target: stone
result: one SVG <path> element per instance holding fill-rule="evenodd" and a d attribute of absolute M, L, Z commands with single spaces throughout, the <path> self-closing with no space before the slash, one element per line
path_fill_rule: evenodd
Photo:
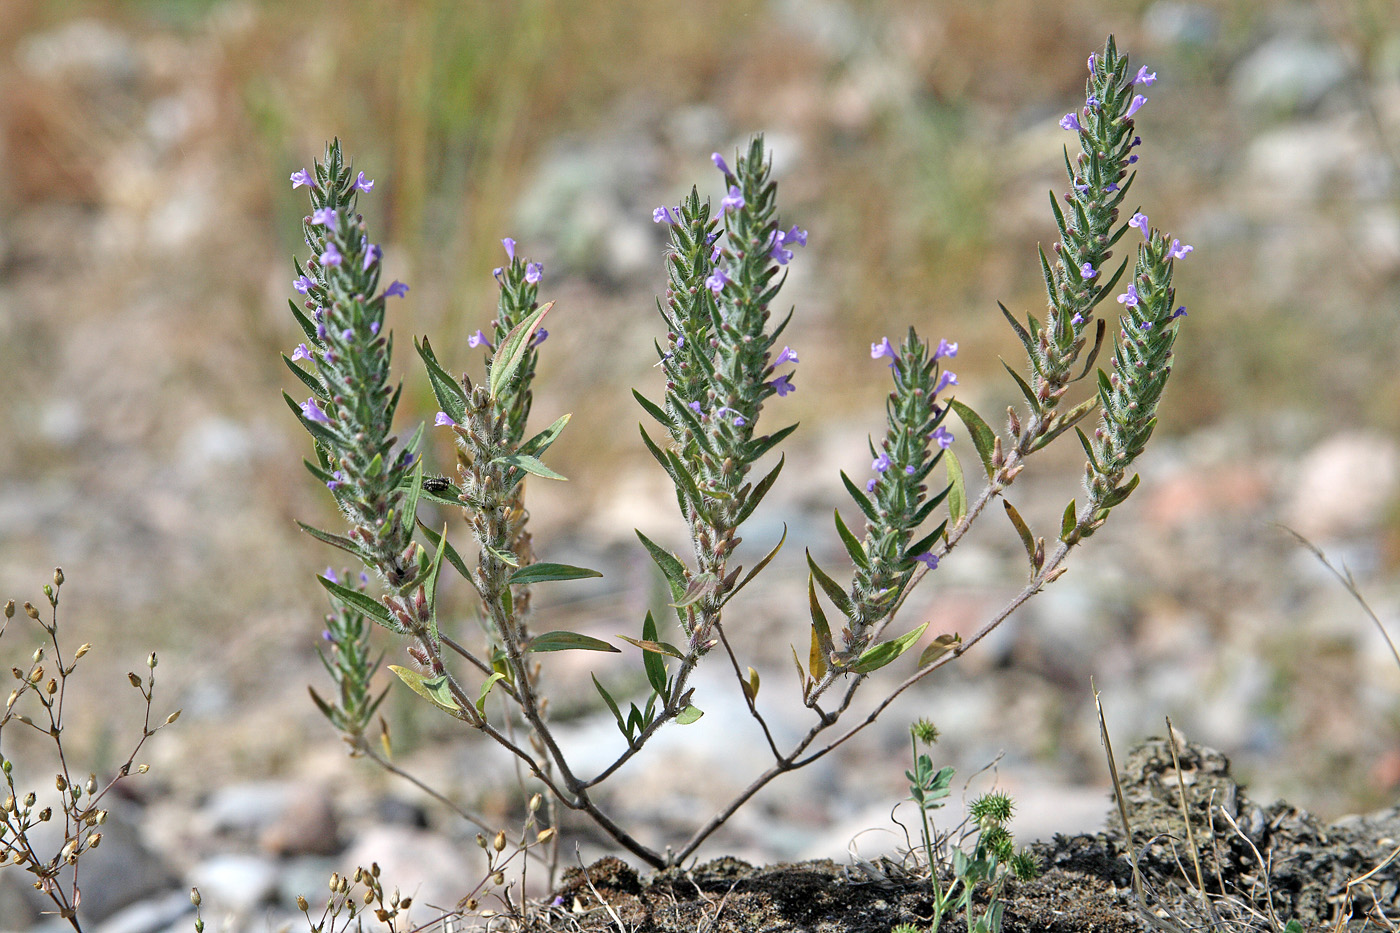
<path fill-rule="evenodd" d="M 274 861 L 260 856 L 237 854 L 225 854 L 212 857 L 196 865 L 189 873 L 189 881 L 192 886 L 199 888 L 203 901 L 202 909 L 212 915 L 217 911 L 227 911 L 243 914 L 267 902 L 277 890 L 279 870 Z"/>

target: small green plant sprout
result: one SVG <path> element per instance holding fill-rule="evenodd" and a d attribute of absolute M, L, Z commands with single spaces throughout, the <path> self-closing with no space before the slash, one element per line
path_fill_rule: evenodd
<path fill-rule="evenodd" d="M 81 862 L 99 846 L 108 813 L 100 804 L 112 788 L 132 775 L 146 773 L 149 766 L 134 761 L 147 739 L 179 718 L 179 709 L 153 725 L 151 713 L 157 657 L 153 651 L 146 659 L 147 675 L 127 674 L 131 685 L 140 692 L 146 706 L 141 734 L 126 761 L 105 781 L 74 768 L 64 747 L 65 701 L 69 679 L 93 646 L 85 643 L 69 654 L 59 635 L 59 595 L 65 579 L 62 569 L 55 569 L 52 584 L 42 587 L 48 606 L 47 618 L 30 602 L 23 603 L 23 613 L 43 630 L 45 642 L 10 669 L 17 686 L 9 693 L 0 723 L 0 766 L 6 793 L 0 812 L 0 867 L 21 867 L 33 877 L 33 886 L 53 902 L 56 914 L 81 933 L 78 911 L 81 904 Z M 5 730 L 13 724 L 26 726 L 53 743 L 53 785 L 60 798 L 53 804 L 41 804 L 37 791 L 20 787 L 16 760 L 3 754 Z M 63 838 L 54 852 L 40 851 L 37 828 L 56 819 L 61 821 Z M 0 641 L 17 613 L 14 599 L 4 604 L 4 621 L 0 623 Z M 21 772 L 38 772 L 45 767 L 32 762 L 19 762 Z"/>
<path fill-rule="evenodd" d="M 566 413 L 541 430 L 530 427 L 535 372 L 547 357 L 545 321 L 572 326 L 541 294 L 545 270 L 505 238 L 495 317 L 467 342 L 486 357 L 479 377 L 448 369 L 426 337 L 413 341 L 440 409 L 433 425 L 450 433 L 456 449 L 455 474 L 426 473 L 420 452 L 423 425 L 401 443 L 392 426 L 402 386 L 389 383 L 393 343 L 385 313 L 409 286 L 380 280 L 383 256 L 357 206 L 375 183 L 349 165 L 337 139 L 314 167 L 290 175 L 311 201 L 302 229 L 309 255 L 295 262 L 293 316 L 305 338 L 285 360 L 301 388 L 286 402 L 314 442 L 308 470 L 330 493 L 347 527 L 304 530 L 362 563 L 365 574 L 320 577 L 335 607 L 324 633 L 335 696 L 314 701 L 358 753 L 413 781 L 389 760 L 387 733 L 372 743 L 367 734 L 382 697 L 368 688 L 379 661 L 368 640 L 373 626 L 398 637 L 409 662 L 387 667 L 426 702 L 514 755 L 523 776 L 522 800 L 542 792 L 539 833 L 557 825 L 556 805 L 587 816 L 620 847 L 655 868 L 682 863 L 769 782 L 823 758 L 869 725 L 907 689 L 961 655 L 1066 570 L 1065 559 L 1136 487 L 1129 470 L 1152 434 L 1182 309 L 1173 310 L 1172 266 L 1192 249 L 1150 228 L 1142 212 L 1120 218 L 1140 143 L 1132 121 L 1156 75 L 1130 67 L 1112 39 L 1090 59 L 1085 105 L 1060 121 L 1080 152 L 1064 154 L 1069 188 L 1051 203 L 1060 241 L 1040 261 L 1049 299 L 1044 321 L 1005 314 L 1028 354 L 1024 374 L 1007 367 L 1027 403 L 1009 414 L 1004 438 L 954 395 L 959 379 L 945 367 L 960 353 L 957 342 L 925 340 L 913 327 L 902 340 L 872 342 L 870 358 L 889 368 L 885 431 L 870 441 L 871 476 L 839 479 L 865 523 L 853 528 L 837 511 L 834 530 L 851 562 L 849 583 L 807 555 L 810 627 L 793 653 L 810 729 L 789 747 L 781 747 L 759 703 L 760 675 L 739 659 L 725 632 L 725 611 L 784 545 L 787 532 L 750 556 L 740 550 L 743 527 L 778 481 L 785 462 L 780 446 L 797 427 L 784 417 L 784 399 L 797 389 L 796 311 L 778 304 L 787 270 L 809 233 L 782 217 L 768 149 L 760 135 L 732 155 L 712 154 L 727 194 L 714 207 L 693 189 L 679 204 L 659 207 L 651 215 L 669 239 L 656 352 L 664 382 L 659 397 L 633 392 L 647 419 L 639 438 L 671 483 L 689 545 L 679 555 L 636 532 L 670 594 L 667 609 L 626 625 L 625 650 L 640 652 L 639 694 L 625 697 L 594 675 L 596 691 L 618 725 L 622 748 L 591 775 L 579 772 L 551 731 L 543 655 L 559 651 L 621 652 L 610 640 L 540 624 L 531 603 L 532 588 L 602 576 L 596 570 L 550 561 L 530 531 L 526 483 L 564 480 L 543 460 L 570 420 Z M 698 666 L 715 653 L 724 656 L 771 762 L 712 816 L 699 816 L 688 836 L 654 848 L 635 837 L 598 790 L 666 727 L 692 724 L 704 714 L 692 682 Z M 952 552 L 989 502 L 999 497 L 1026 551 L 1030 577 L 1021 591 L 970 635 L 927 633 L 929 623 L 896 623 L 907 595 Z M 1073 428 L 1088 454 L 1085 502 L 1071 502 L 1050 550 L 1004 496 L 1032 455 Z M 1067 391 L 1091 372 L 1108 327 L 1095 313 L 1130 267 L 1110 265 L 1116 243 L 1141 232 L 1109 371 L 1098 373 L 1097 391 L 1071 405 Z M 460 575 L 474 593 L 481 639 L 439 610 L 438 587 L 444 573 Z M 990 882 L 1012 859 L 993 845 L 999 823 L 987 816 L 966 869 Z M 871 708 L 847 719 L 862 685 L 923 642 L 914 662 Z M 954 447 L 951 413 L 966 428 L 987 483 L 975 496 Z M 931 807 L 938 799 L 940 772 L 916 763 L 913 781 Z M 462 521 L 428 525 L 418 514 L 425 501 L 447 508 Z M 1097 408 L 1103 419 L 1091 438 L 1078 427 Z"/>
<path fill-rule="evenodd" d="M 1039 873 L 1038 866 L 1029 851 L 1016 852 L 1010 832 L 1005 828 L 1013 813 L 1013 802 L 1005 792 L 991 791 L 970 802 L 966 832 L 957 843 L 951 842 L 951 833 L 938 834 L 933 827 L 929 812 L 944 806 L 955 771 L 950 765 L 935 771 L 930 754 L 919 751 L 919 744 L 932 745 L 937 739 L 939 730 L 923 718 L 911 726 L 911 750 L 915 767 L 905 773 L 910 783 L 910 800 L 919 807 L 921 836 L 933 902 L 933 915 L 929 931 L 935 933 L 948 915 L 960 910 L 965 916 L 968 930 L 983 933 L 999 933 L 1004 906 L 998 898 L 1007 876 L 1028 880 Z M 971 899 L 979 883 L 987 886 L 988 909 L 974 922 Z M 953 875 L 945 889 L 939 873 L 946 869 Z M 969 835 L 973 840 L 972 855 L 968 854 L 963 845 Z"/>

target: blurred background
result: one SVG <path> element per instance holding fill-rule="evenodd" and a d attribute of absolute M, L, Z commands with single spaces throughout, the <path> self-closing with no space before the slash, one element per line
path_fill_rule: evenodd
<path fill-rule="evenodd" d="M 83 896 L 95 919 L 129 903 L 175 923 L 195 882 L 216 910 L 275 911 L 323 887 L 328 871 L 378 857 L 393 880 L 437 903 L 455 902 L 481 874 L 472 835 L 410 786 L 349 758 L 305 693 L 328 688 L 315 651 L 326 606 L 313 576 L 337 555 L 297 532 L 293 518 L 336 528 L 330 497 L 299 465 L 311 447 L 278 395 L 297 388 L 278 358 L 299 340 L 287 307 L 306 199 L 287 182 L 337 135 L 376 188 L 360 201 L 392 277 L 413 289 L 390 307 L 404 386 L 403 433 L 437 410 L 407 338 L 426 333 L 450 369 L 482 372 L 466 339 L 492 316 L 504 235 L 545 268 L 541 298 L 556 300 L 536 391 L 536 418 L 575 417 L 550 459 L 571 482 L 530 489 L 540 556 L 602 569 L 605 579 L 543 588 L 538 626 L 634 636 L 659 584 L 631 529 L 680 549 L 683 530 L 661 473 L 637 442 L 632 387 L 656 398 L 663 235 L 650 212 L 689 191 L 720 192 L 710 157 L 766 133 L 785 219 L 809 229 L 781 299 L 798 309 L 785 339 L 800 354 L 796 394 L 769 404 L 770 430 L 796 419 L 785 478 L 745 531 L 751 564 L 789 527 L 788 545 L 726 629 L 757 669 L 779 730 L 805 730 L 787 646 L 807 644 L 803 546 L 835 571 L 843 567 L 830 510 L 854 514 L 836 472 L 867 473 L 866 434 L 882 432 L 886 372 L 867 347 L 914 324 L 925 338 L 957 340 L 960 396 L 996 425 L 1017 393 L 997 358 L 1019 367 L 1018 345 L 995 305 L 1041 314 L 1045 301 L 1034 249 L 1055 239 L 1047 192 L 1065 189 L 1059 116 L 1083 104 L 1086 57 L 1109 35 L 1159 77 L 1137 119 L 1144 144 L 1129 202 L 1196 250 L 1177 267 L 1178 299 L 1188 307 L 1174 376 L 1137 493 L 1079 553 L 1067 575 L 962 661 L 923 682 L 856 743 L 759 797 L 700 853 L 766 860 L 890 852 L 905 842 L 888 812 L 903 795 L 908 721 L 928 715 L 945 734 L 934 757 L 968 776 L 990 764 L 1019 803 L 1018 838 L 1098 828 L 1106 811 L 1107 778 L 1088 681 L 1096 678 L 1119 750 L 1173 722 L 1189 737 L 1224 750 L 1257 800 L 1280 796 L 1328 818 L 1394 804 L 1400 784 L 1400 670 L 1361 608 L 1275 522 L 1300 530 L 1345 564 L 1393 631 L 1400 601 L 1400 21 L 1393 0 L 1211 2 L 720 0 L 710 3 L 439 0 L 313 4 L 187 0 L 8 0 L 0 9 L 0 597 L 38 602 L 55 565 L 66 571 L 59 621 L 71 644 L 94 643 L 71 688 L 68 738 L 74 758 L 108 771 L 125 759 L 143 710 L 123 675 L 158 650 L 156 712 L 185 715 L 142 750 L 153 771 L 130 785 L 104 875 L 97 852 Z M 653 844 L 682 837 L 765 765 L 736 685 L 718 663 L 699 682 L 700 724 L 663 730 L 655 749 L 618 775 L 615 808 Z M 384 708 L 398 762 L 505 827 L 522 805 L 510 764 L 398 687 Z M 1013 530 L 991 515 L 912 599 L 904 621 L 967 634 L 1021 586 L 1024 558 Z M 581 759 L 605 764 L 623 745 L 588 681 L 589 664 L 620 693 L 642 680 L 636 652 L 549 658 L 561 735 Z M 1038 532 L 1052 537 L 1065 502 L 1078 493 L 1083 453 L 1068 441 L 1040 455 L 1008 495 Z M 0 873 L 0 916 L 38 922 L 14 871 Z M 603 854 L 606 840 L 569 820 L 566 860 Z M 0 642 L 9 666 L 38 642 L 21 617 Z M 451 591 L 466 636 L 474 627 L 460 581 Z M 42 750 L 6 729 L 6 756 Z M 431 435 L 431 462 L 451 464 L 446 438 Z"/>

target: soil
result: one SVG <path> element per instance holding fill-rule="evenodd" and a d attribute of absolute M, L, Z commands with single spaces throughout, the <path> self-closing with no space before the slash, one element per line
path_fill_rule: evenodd
<path fill-rule="evenodd" d="M 1132 866 L 1116 805 L 1109 805 L 1108 831 L 1092 835 L 1062 836 L 1030 846 L 1044 873 L 1029 882 L 1007 881 L 1002 891 L 1004 933 L 1136 933 L 1147 930 L 1280 930 L 1294 918 L 1306 929 L 1341 927 L 1348 930 L 1394 930 L 1400 911 L 1400 859 L 1388 861 L 1400 844 L 1400 807 L 1326 824 L 1286 803 L 1256 805 L 1230 775 L 1229 760 L 1215 749 L 1179 743 L 1180 781 L 1166 740 L 1152 739 L 1130 752 L 1120 777 L 1142 878 L 1142 902 L 1134 892 Z M 567 873 L 550 906 L 542 907 L 525 926 L 530 933 L 551 931 L 650 933 L 760 933 L 764 931 L 811 931 L 815 933 L 886 933 L 903 922 L 927 930 L 932 914 L 927 869 L 911 854 L 901 862 L 887 859 L 860 867 L 823 860 L 758 868 L 729 857 L 686 869 L 670 868 L 644 877 L 618 858 L 610 857 Z M 944 918 L 943 931 L 961 933 L 967 929 L 965 917 Z M 1188 840 L 1179 787 L 1184 786 L 1192 833 Z M 986 910 L 985 892 L 978 891 L 973 920 Z M 1207 897 L 1196 894 L 1197 860 Z"/>

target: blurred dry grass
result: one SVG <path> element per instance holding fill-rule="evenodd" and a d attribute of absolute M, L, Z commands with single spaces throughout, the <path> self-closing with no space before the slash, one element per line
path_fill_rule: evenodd
<path fill-rule="evenodd" d="M 305 446 L 276 396 L 287 380 L 276 357 L 295 340 L 284 306 L 302 205 L 285 180 L 336 134 L 378 184 L 366 208 L 387 249 L 390 271 L 414 286 L 395 323 L 408 390 L 405 418 L 432 414 L 426 384 L 404 361 L 408 334 L 431 333 L 442 357 L 467 363 L 466 340 L 495 305 L 490 270 L 542 168 L 602 138 L 638 155 L 635 197 L 656 203 L 709 170 L 705 156 L 761 129 L 783 140 L 785 211 L 813 235 L 791 289 L 802 310 L 799 417 L 869 420 L 881 390 L 867 380 L 865 345 L 914 321 L 925 335 L 960 340 L 962 385 L 987 413 L 1011 400 L 995 356 L 1015 356 L 994 301 L 1037 312 L 1044 303 L 1033 248 L 1053 238 L 1045 192 L 1063 187 L 1055 119 L 1082 95 L 1083 57 L 1110 33 L 1162 76 L 1139 120 L 1145 142 L 1135 201 L 1198 248 L 1177 278 L 1191 312 L 1160 432 L 1167 438 L 1212 425 L 1239 432 L 1242 450 L 1296 452 L 1326 429 L 1400 430 L 1400 263 L 1379 264 L 1355 249 L 1356 220 L 1364 207 L 1395 211 L 1395 187 L 1327 176 L 1324 191 L 1293 203 L 1244 173 L 1250 140 L 1292 120 L 1325 124 L 1326 114 L 1243 114 L 1225 86 L 1233 64 L 1278 23 L 1312 15 L 1304 4 L 1225 2 L 1195 4 L 1218 23 L 1209 44 L 1162 43 L 1143 28 L 1148 2 L 1047 4 L 1026 0 L 950 4 L 802 1 L 705 3 L 414 0 L 338 4 L 13 1 L 0 5 L 0 225 L 0 364 L 6 375 L 0 468 L 8 492 L 0 535 L 0 595 L 27 593 L 60 562 L 68 572 L 75 624 L 121 632 L 113 652 L 138 658 L 149 645 L 169 645 L 175 691 L 212 711 L 242 695 L 269 711 L 300 703 L 319 605 L 306 573 L 327 558 L 293 533 L 290 516 L 323 517 L 328 508 L 295 464 Z M 537 509 L 547 528 L 582 530 L 637 457 L 627 385 L 649 386 L 650 297 L 661 277 L 628 281 L 567 263 L 548 240 L 521 248 L 546 260 L 546 287 L 561 299 L 557 347 L 539 394 L 547 410 L 574 407 L 575 427 L 557 449 L 573 495 Z M 1322 5 L 1323 31 L 1355 58 L 1355 94 L 1395 85 L 1396 23 L 1386 0 Z M 212 745 L 236 771 L 285 765 L 300 733 L 290 724 L 281 733 L 231 726 Z M 34 42 L 86 21 L 121 39 L 108 60 L 95 45 L 45 51 Z M 674 115 L 699 113 L 716 134 L 688 152 Z M 1360 135 L 1396 153 L 1400 131 L 1389 112 Z M 1400 514 L 1388 518 L 1389 567 L 1400 563 Z M 48 70 L 44 59 L 61 51 L 71 64 Z M 1390 199 L 1363 205 L 1367 189 Z"/>

